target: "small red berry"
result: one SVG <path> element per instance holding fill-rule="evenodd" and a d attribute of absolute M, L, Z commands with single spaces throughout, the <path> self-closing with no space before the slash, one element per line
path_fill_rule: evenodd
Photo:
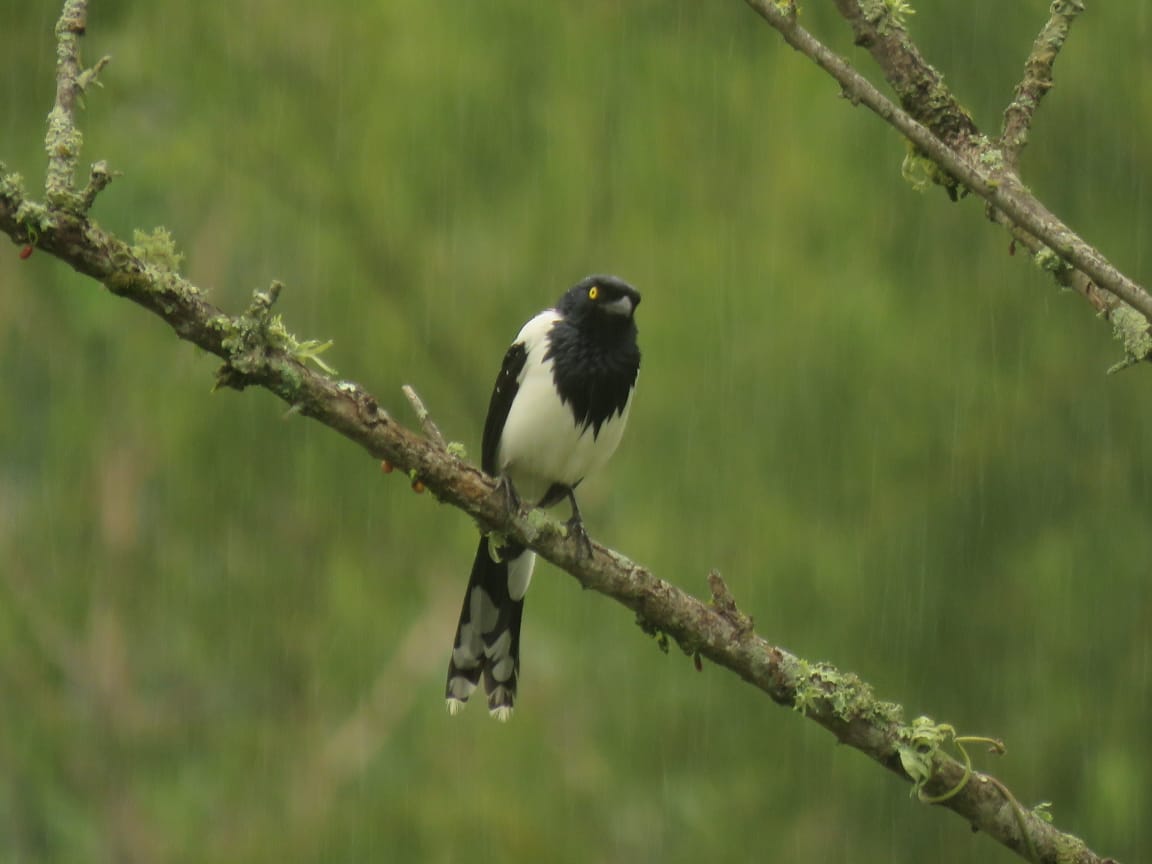
<path fill-rule="evenodd" d="M 420 494 L 424 492 L 426 487 L 423 482 L 418 479 L 412 480 L 411 488 L 415 493 Z"/>
<path fill-rule="evenodd" d="M 386 474 L 390 474 L 394 470 L 394 466 L 387 460 L 383 460 L 381 463 L 381 468 L 382 472 Z"/>
<path fill-rule="evenodd" d="M 21 260 L 26 260 L 32 255 L 34 248 L 32 245 L 26 245 L 19 251 L 19 256 Z"/>

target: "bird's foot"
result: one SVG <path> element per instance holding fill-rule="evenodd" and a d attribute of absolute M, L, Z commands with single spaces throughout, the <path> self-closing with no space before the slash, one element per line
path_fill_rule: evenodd
<path fill-rule="evenodd" d="M 573 487 L 569 486 L 563 490 L 571 506 L 571 516 L 565 524 L 567 535 L 576 537 L 583 557 L 591 557 L 592 553 L 591 541 L 583 524 L 582 516 L 575 496 Z"/>
<path fill-rule="evenodd" d="M 579 549 L 583 557 L 591 557 L 593 552 L 590 538 L 579 515 L 580 514 L 576 514 L 564 523 L 567 536 L 574 537 L 579 545 Z"/>
<path fill-rule="evenodd" d="M 505 506 L 510 513 L 517 514 L 521 512 L 523 506 L 522 501 L 511 481 L 506 475 L 501 475 L 498 479 L 497 490 L 503 492 L 505 499 Z"/>

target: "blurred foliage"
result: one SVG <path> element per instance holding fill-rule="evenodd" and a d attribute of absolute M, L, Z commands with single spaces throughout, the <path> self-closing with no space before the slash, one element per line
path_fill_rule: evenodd
<path fill-rule="evenodd" d="M 93 0 L 86 57 L 114 56 L 83 117 L 87 155 L 125 172 L 99 200 L 93 216 L 122 235 L 166 225 L 186 255 L 186 273 L 233 312 L 275 277 L 287 284 L 279 309 L 298 336 L 336 340 L 325 358 L 403 415 L 402 382 L 416 385 L 447 434 L 476 452 L 488 393 L 504 348 L 523 321 L 588 271 L 616 271 L 640 286 L 644 368 L 631 428 L 607 478 L 589 481 L 582 500 L 592 533 L 695 593 L 715 565 L 768 639 L 855 671 L 909 711 L 1007 741 L 1006 757 L 977 756 L 1029 805 L 1050 799 L 1057 824 L 1124 861 L 1152 849 L 1152 627 L 1152 372 L 1103 376 L 1122 351 L 1081 300 L 1060 292 L 981 217 L 979 203 L 914 192 L 899 176 L 904 145 L 738 3 L 487 3 Z M 0 266 L 0 859 L 13 862 L 598 861 L 798 860 L 987 862 L 1017 860 L 952 817 L 909 801 L 907 787 L 727 674 L 648 644 L 624 611 L 542 565 L 528 603 L 521 709 L 509 727 L 490 722 L 480 704 L 450 721 L 441 702 L 445 664 L 475 536 L 469 520 L 381 474 L 360 451 L 259 393 L 210 393 L 215 362 L 42 253 L 22 262 L 9 244 Z M 1095 3 L 1075 27 L 1024 158 L 1027 183 L 1134 277 L 1146 283 L 1152 101 L 1152 11 Z M 986 130 L 995 131 L 1048 3 L 921 3 L 911 30 Z M 0 0 L 0 157 L 36 185 L 43 174 L 42 123 L 52 99 L 54 2 Z M 828 5 L 802 4 L 803 20 L 872 75 Z"/>

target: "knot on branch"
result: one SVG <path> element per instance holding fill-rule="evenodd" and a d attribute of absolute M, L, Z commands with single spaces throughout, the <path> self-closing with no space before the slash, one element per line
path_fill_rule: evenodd
<path fill-rule="evenodd" d="M 753 618 L 738 609 L 734 597 L 718 570 L 714 569 L 709 572 L 707 579 L 711 595 L 711 605 L 719 614 L 733 625 L 740 638 L 752 632 L 754 628 Z"/>
<path fill-rule="evenodd" d="M 92 165 L 88 182 L 81 194 L 81 206 L 82 212 L 87 213 L 93 206 L 96 198 L 112 181 L 117 176 L 121 176 L 121 172 L 115 172 L 110 170 L 106 161 L 100 160 Z"/>

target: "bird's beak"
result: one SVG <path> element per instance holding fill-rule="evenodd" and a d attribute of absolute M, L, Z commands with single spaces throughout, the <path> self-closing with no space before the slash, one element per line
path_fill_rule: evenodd
<path fill-rule="evenodd" d="M 605 311 L 614 314 L 630 317 L 639 301 L 639 296 L 634 296 L 625 295 L 613 301 L 603 304 L 601 308 Z"/>

